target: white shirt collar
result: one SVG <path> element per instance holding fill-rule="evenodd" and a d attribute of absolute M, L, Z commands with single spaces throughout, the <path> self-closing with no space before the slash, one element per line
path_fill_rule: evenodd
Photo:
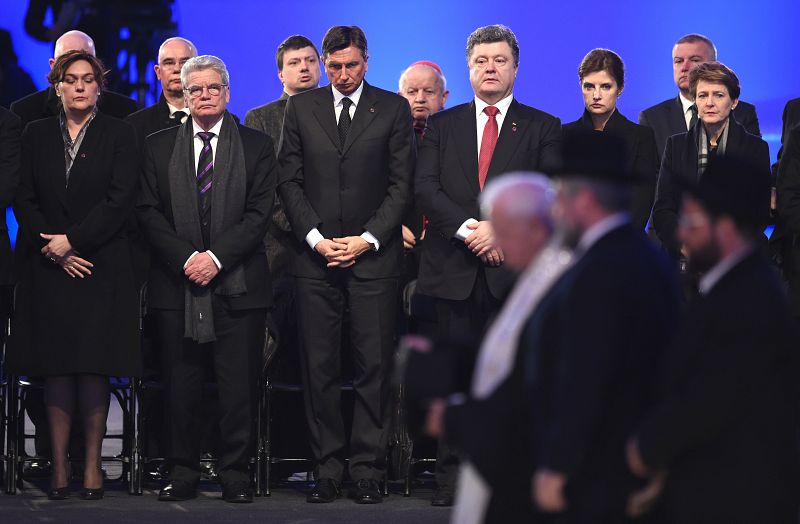
<path fill-rule="evenodd" d="M 175 112 L 180 111 L 184 111 L 187 115 L 191 113 L 189 107 L 181 108 L 174 106 L 168 102 L 167 103 L 167 104 L 169 111 L 170 116 L 172 116 Z"/>
<path fill-rule="evenodd" d="M 734 267 L 751 253 L 756 248 L 748 245 L 737 251 L 720 261 L 712 268 L 699 280 L 698 287 L 700 294 L 707 295 L 720 280 Z"/>
<path fill-rule="evenodd" d="M 507 112 L 513 99 L 513 92 L 506 97 L 495 104 L 489 104 L 476 96 L 475 97 L 476 116 L 480 116 L 484 111 L 487 106 L 492 105 L 498 109 L 501 115 L 505 115 Z"/>
<path fill-rule="evenodd" d="M 212 133 L 218 138 L 220 136 L 220 132 L 224 118 L 220 117 L 219 121 L 208 131 Z M 193 136 L 196 137 L 198 132 L 204 132 L 204 130 L 192 119 L 193 132 Z"/>
<path fill-rule="evenodd" d="M 363 91 L 364 82 L 363 79 L 358 88 L 354 92 L 349 95 L 345 95 L 339 92 L 335 87 L 331 86 L 334 99 L 334 107 L 340 106 L 342 103 L 342 99 L 347 96 L 353 103 L 353 105 L 357 107 L 361 95 Z"/>
<path fill-rule="evenodd" d="M 684 97 L 682 93 L 679 93 L 679 97 L 683 110 L 683 112 L 685 115 L 688 110 L 689 112 L 690 107 L 696 103 Z"/>
<path fill-rule="evenodd" d="M 620 212 L 611 215 L 594 224 L 583 233 L 577 247 L 576 252 L 584 253 L 589 250 L 592 246 L 604 236 L 613 230 L 630 222 L 630 217 L 628 213 L 624 212 Z"/>

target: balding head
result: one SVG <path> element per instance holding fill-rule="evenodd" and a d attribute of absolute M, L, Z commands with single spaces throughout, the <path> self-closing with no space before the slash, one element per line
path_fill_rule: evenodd
<path fill-rule="evenodd" d="M 72 30 L 65 33 L 55 41 L 54 56 L 49 61 L 51 70 L 57 58 L 69 51 L 79 50 L 84 51 L 96 57 L 95 44 L 90 36 L 81 31 L 76 30 Z"/>
<path fill-rule="evenodd" d="M 401 74 L 399 81 L 399 94 L 408 100 L 416 126 L 424 127 L 427 119 L 430 115 L 443 109 L 449 93 L 446 88 L 446 79 L 440 70 L 427 63 L 414 63 Z"/>
<path fill-rule="evenodd" d="M 505 175 L 487 184 L 480 196 L 482 214 L 492 222 L 496 243 L 505 255 L 505 264 L 513 270 L 522 271 L 533 261 L 549 240 L 554 228 L 551 211 L 555 200 L 556 193 L 549 179 L 544 175 L 532 172 L 518 172 Z"/>

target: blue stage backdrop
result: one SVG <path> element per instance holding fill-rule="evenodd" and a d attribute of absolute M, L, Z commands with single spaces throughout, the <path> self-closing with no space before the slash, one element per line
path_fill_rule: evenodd
<path fill-rule="evenodd" d="M 782 108 L 787 100 L 800 95 L 800 50 L 795 41 L 795 26 L 800 17 L 800 3 L 796 0 L 730 0 L 722 4 L 647 2 L 623 0 L 603 3 L 563 0 L 559 2 L 462 0 L 398 3 L 355 0 L 340 4 L 316 1 L 175 0 L 175 16 L 180 34 L 194 41 L 202 54 L 215 54 L 227 62 L 231 75 L 231 110 L 242 118 L 248 109 L 278 98 L 281 92 L 274 60 L 275 48 L 286 36 L 300 32 L 319 45 L 327 28 L 336 24 L 360 25 L 368 36 L 370 56 L 367 80 L 374 85 L 396 91 L 399 74 L 410 63 L 424 58 L 442 65 L 451 92 L 448 106 L 469 100 L 471 95 L 465 59 L 466 36 L 478 26 L 502 22 L 514 30 L 521 46 L 521 61 L 515 89 L 517 99 L 570 121 L 579 117 L 583 108 L 576 71 L 581 58 L 594 47 L 606 47 L 618 52 L 626 63 L 626 87 L 620 102 L 620 111 L 634 121 L 641 109 L 676 95 L 671 72 L 671 48 L 676 39 L 689 32 L 701 32 L 716 41 L 720 60 L 736 70 L 742 84 L 742 99 L 757 105 L 761 127 L 774 159 L 779 147 Z M 23 20 L 27 2 L 21 0 L 0 0 L 0 27 L 10 30 L 22 65 L 30 72 L 39 86 L 43 87 L 51 47 L 34 41 L 24 33 Z"/>

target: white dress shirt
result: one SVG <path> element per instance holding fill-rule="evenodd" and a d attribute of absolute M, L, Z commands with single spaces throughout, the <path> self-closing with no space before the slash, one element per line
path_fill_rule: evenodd
<path fill-rule="evenodd" d="M 701 278 L 698 284 L 698 291 L 703 295 L 707 295 L 720 280 L 755 249 L 751 246 L 746 246 L 730 255 L 724 259 L 720 261 Z"/>
<path fill-rule="evenodd" d="M 337 125 L 343 108 L 342 102 L 345 97 L 349 98 L 352 102 L 349 109 L 350 118 L 353 119 L 363 90 L 364 82 L 362 81 L 358 88 L 354 92 L 349 95 L 345 95 L 339 92 L 335 87 L 331 86 L 334 100 L 334 108 Z M 324 238 L 317 228 L 312 228 L 305 237 L 307 243 L 313 251 L 316 245 Z M 368 231 L 364 231 L 360 236 L 371 245 L 374 251 L 378 251 L 380 247 L 380 243 L 377 238 Z"/>
<path fill-rule="evenodd" d="M 576 255 L 581 256 L 587 252 L 592 246 L 604 236 L 612 231 L 626 224 L 630 223 L 630 215 L 625 212 L 620 212 L 611 215 L 601 220 L 590 227 L 583 233 L 575 250 Z"/>
<path fill-rule="evenodd" d="M 169 114 L 170 118 L 173 118 L 174 113 L 178 111 L 184 112 L 187 116 L 182 116 L 180 123 L 184 123 L 190 114 L 190 110 L 188 106 L 183 108 L 179 108 L 167 102 L 167 105 L 169 110 Z"/>
<path fill-rule="evenodd" d="M 194 168 L 196 172 L 201 152 L 204 146 L 203 140 L 199 138 L 198 133 L 205 131 L 192 119 L 193 132 L 194 158 Z M 210 141 L 213 158 L 216 158 L 216 150 L 223 119 L 221 119 L 207 131 L 214 134 Z M 220 271 L 223 268 L 221 263 L 211 250 L 205 251 L 212 259 Z M 194 256 L 200 252 L 195 251 L 186 261 L 183 267 L 185 269 Z"/>
<path fill-rule="evenodd" d="M 690 128 L 690 124 L 692 117 L 691 107 L 696 103 L 684 97 L 682 93 L 679 96 L 682 107 L 687 130 L 691 129 Z"/>
<path fill-rule="evenodd" d="M 480 151 L 484 129 L 490 117 L 483 111 L 489 104 L 476 96 L 474 100 L 475 102 L 477 130 L 477 140 L 478 160 L 479 162 Z M 493 105 L 498 109 L 498 113 L 495 117 L 498 125 L 498 136 L 511 103 L 513 99 L 513 93 Z M 478 223 L 477 219 L 473 217 L 466 220 L 455 233 L 454 237 L 462 241 L 464 241 L 474 230 L 468 228 L 469 225 Z"/>

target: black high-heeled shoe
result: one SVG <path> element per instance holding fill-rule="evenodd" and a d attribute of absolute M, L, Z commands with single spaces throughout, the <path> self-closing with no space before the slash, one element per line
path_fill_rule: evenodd
<path fill-rule="evenodd" d="M 85 487 L 80 490 L 79 495 L 82 500 L 101 500 L 104 496 L 104 489 L 102 486 L 99 488 L 87 488 Z"/>
<path fill-rule="evenodd" d="M 52 488 L 47 491 L 47 496 L 49 500 L 64 500 L 68 498 L 70 494 L 68 485 L 64 487 L 56 488 Z"/>

